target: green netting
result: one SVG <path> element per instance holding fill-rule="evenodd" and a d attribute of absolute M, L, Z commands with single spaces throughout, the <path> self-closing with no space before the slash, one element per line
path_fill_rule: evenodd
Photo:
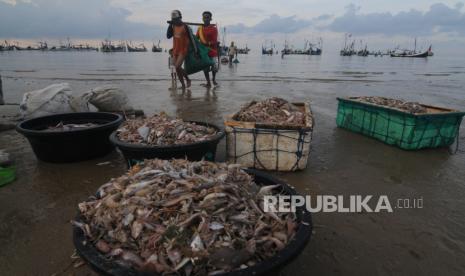
<path fill-rule="evenodd" d="M 15 168 L 13 167 L 8 167 L 6 168 L 0 167 L 0 186 L 2 186 L 14 181 L 16 175 L 15 172 Z"/>
<path fill-rule="evenodd" d="M 356 132 L 375 138 L 391 145 L 394 145 L 406 150 L 417 150 L 423 148 L 433 148 L 450 146 L 455 140 L 457 136 L 464 112 L 454 112 L 430 114 L 422 114 L 416 115 L 396 110 L 364 103 L 347 99 L 338 98 L 339 103 L 338 108 L 338 112 L 336 121 L 338 126 Z"/>
<path fill-rule="evenodd" d="M 195 48 L 193 44 L 189 47 L 189 51 L 184 63 L 184 69 L 188 75 L 193 74 L 208 68 L 215 64 L 212 58 L 208 56 L 209 49 L 205 46 L 194 36 L 192 39 L 195 46 Z"/>

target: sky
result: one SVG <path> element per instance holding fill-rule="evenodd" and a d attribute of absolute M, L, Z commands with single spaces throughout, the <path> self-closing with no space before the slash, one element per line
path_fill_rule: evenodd
<path fill-rule="evenodd" d="M 279 48 L 287 41 L 296 48 L 302 48 L 305 40 L 316 41 L 320 36 L 324 40 L 324 48 L 335 50 L 341 48 L 344 43 L 344 34 L 349 32 L 358 45 L 368 44 L 371 49 L 385 49 L 399 46 L 412 49 L 414 37 L 418 37 L 419 47 L 426 47 L 432 44 L 447 51 L 454 50 L 459 51 L 465 47 L 465 5 L 459 1 L 415 0 L 346 0 L 236 0 L 232 1 L 208 0 L 197 1 L 187 0 L 158 1 L 146 0 L 0 0 L 0 39 L 35 41 L 48 39 L 53 41 L 64 40 L 69 37 L 74 41 L 99 41 L 109 37 L 115 40 L 130 40 L 148 42 L 162 40 L 162 45 L 168 46 L 171 42 L 165 39 L 166 23 L 172 9 L 181 9 L 184 21 L 201 22 L 201 12 L 208 10 L 213 13 L 213 22 L 218 24 L 222 30 L 226 27 L 226 44 L 233 40 L 240 46 L 259 47 L 264 43 L 271 41 Z"/>

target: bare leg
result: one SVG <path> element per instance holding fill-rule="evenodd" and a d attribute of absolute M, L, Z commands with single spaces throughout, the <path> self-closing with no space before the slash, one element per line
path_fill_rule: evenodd
<path fill-rule="evenodd" d="M 212 71 L 212 80 L 214 85 L 217 86 L 218 84 L 216 81 L 216 73 L 215 69 L 213 70 Z"/>
<path fill-rule="evenodd" d="M 174 71 L 172 74 L 171 72 L 172 82 L 172 89 L 176 89 L 177 85 L 176 74 Z"/>
<path fill-rule="evenodd" d="M 184 75 L 181 68 L 176 68 L 176 71 L 181 84 L 182 88 L 185 88 L 186 87 L 184 82 L 184 78 L 183 75 Z"/>
<path fill-rule="evenodd" d="M 205 71 L 204 69 L 204 74 L 207 82 L 205 86 L 207 87 L 211 87 L 211 85 L 209 75 L 209 71 L 207 68 Z"/>
<path fill-rule="evenodd" d="M 186 86 L 188 89 L 191 85 L 191 81 L 185 71 L 183 70 L 186 81 Z"/>
<path fill-rule="evenodd" d="M 183 69 L 182 70 L 182 65 L 184 61 L 185 57 L 184 55 L 180 55 L 175 57 L 174 63 L 178 77 L 181 83 L 182 87 L 183 88 L 187 87 L 186 86 L 184 82 L 184 79 L 185 77 L 188 84 L 189 87 L 190 85 L 190 80 L 188 80 L 187 75 Z"/>

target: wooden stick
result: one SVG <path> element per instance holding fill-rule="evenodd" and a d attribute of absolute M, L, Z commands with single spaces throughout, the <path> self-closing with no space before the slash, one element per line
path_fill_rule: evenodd
<path fill-rule="evenodd" d="M 185 22 L 183 21 L 182 23 L 189 25 L 197 26 L 201 26 L 205 25 L 203 23 L 199 23 Z M 167 21 L 168 24 L 172 24 L 172 21 Z M 215 26 L 217 25 L 215 24 L 209 24 Z"/>

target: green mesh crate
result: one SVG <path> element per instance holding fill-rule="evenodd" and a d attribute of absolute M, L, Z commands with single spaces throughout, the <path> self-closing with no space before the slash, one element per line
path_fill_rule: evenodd
<path fill-rule="evenodd" d="M 16 176 L 16 172 L 14 167 L 8 167 L 6 168 L 0 167 L 0 187 L 9 183 L 15 180 Z"/>
<path fill-rule="evenodd" d="M 460 125 L 465 112 L 459 112 L 454 110 L 424 105 L 428 112 L 425 114 L 412 114 L 398 110 L 358 101 L 356 97 L 349 98 L 338 98 L 337 126 L 378 139 L 388 144 L 397 146 L 406 150 L 417 150 L 423 148 L 427 148 L 446 147 L 451 145 L 455 140 L 459 132 Z"/>

